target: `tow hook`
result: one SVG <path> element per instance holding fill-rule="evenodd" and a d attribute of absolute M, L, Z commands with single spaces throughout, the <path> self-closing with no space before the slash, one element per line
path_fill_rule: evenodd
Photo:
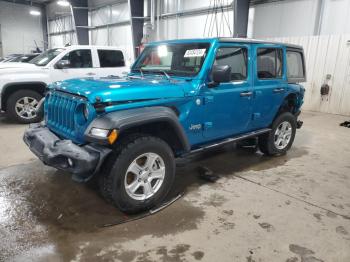
<path fill-rule="evenodd" d="M 302 127 L 303 123 L 303 121 L 298 120 L 297 123 L 297 129 L 300 129 Z"/>

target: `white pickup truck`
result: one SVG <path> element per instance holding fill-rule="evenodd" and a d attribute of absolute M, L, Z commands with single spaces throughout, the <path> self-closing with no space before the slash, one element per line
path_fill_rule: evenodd
<path fill-rule="evenodd" d="M 37 115 L 36 110 L 48 84 L 58 81 L 74 78 L 95 77 L 112 77 L 121 76 L 123 72 L 129 71 L 130 64 L 125 59 L 125 54 L 118 48 L 107 46 L 83 46 L 76 45 L 60 48 L 56 48 L 48 50 L 32 60 L 28 63 L 0 63 L 0 111 L 5 111 L 8 118 L 21 123 L 30 123 L 40 121 L 41 116 Z"/>

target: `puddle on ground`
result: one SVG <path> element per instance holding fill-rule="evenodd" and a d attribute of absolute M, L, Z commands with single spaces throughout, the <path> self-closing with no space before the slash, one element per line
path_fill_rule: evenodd
<path fill-rule="evenodd" d="M 107 239 L 112 239 L 117 242 L 127 239 L 136 239 L 144 235 L 160 236 L 195 229 L 205 213 L 201 208 L 193 206 L 184 199 L 176 202 L 168 208 L 155 215 L 136 221 L 110 228 L 101 228 L 105 224 L 114 223 L 128 218 L 112 206 L 105 203 L 94 186 L 76 183 L 72 181 L 70 175 L 45 166 L 37 160 L 28 164 L 15 166 L 0 170 L 0 239 L 6 239 L 0 246 L 0 260 L 13 256 L 27 250 L 34 250 L 38 247 L 45 246 L 49 243 L 54 243 L 57 252 L 64 255 L 63 259 L 71 259 L 75 255 L 79 237 L 84 236 L 93 239 L 98 237 L 100 233 Z M 179 192 L 196 190 L 206 182 L 198 178 L 196 168 L 200 165 L 204 165 L 221 174 L 226 175 L 245 170 L 262 170 L 276 167 L 284 164 L 291 159 L 306 155 L 307 150 L 294 148 L 286 155 L 275 158 L 266 157 L 259 153 L 253 153 L 248 150 L 232 150 L 232 146 L 208 152 L 179 162 L 174 186 L 170 196 L 174 196 Z M 215 203 L 220 200 L 214 199 Z"/>
<path fill-rule="evenodd" d="M 44 166 L 38 160 L 29 164 L 16 166 L 0 170 L 0 239 L 8 241 L 1 241 L 0 250 L 0 262 L 16 254 L 31 250 L 28 255 L 40 251 L 42 246 L 53 242 L 57 253 L 64 255 L 63 260 L 70 260 L 76 252 L 77 245 L 72 238 L 97 238 L 98 234 L 103 232 L 103 237 L 117 241 L 136 239 L 145 235 L 161 236 L 167 234 L 172 234 L 197 228 L 197 224 L 204 215 L 204 211 L 193 206 L 185 200 L 176 202 L 171 206 L 171 210 L 167 209 L 155 215 L 119 226 L 108 228 L 101 228 L 105 224 L 115 223 L 128 218 L 111 205 L 107 204 L 99 195 L 96 188 L 73 182 L 70 175 Z M 175 195 L 178 187 L 175 186 L 171 194 Z"/>

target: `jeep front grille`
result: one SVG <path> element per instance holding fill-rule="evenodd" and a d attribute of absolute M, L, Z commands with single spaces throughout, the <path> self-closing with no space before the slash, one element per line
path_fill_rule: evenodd
<path fill-rule="evenodd" d="M 68 94 L 60 92 L 51 92 L 48 98 L 47 107 L 46 111 L 47 115 L 46 122 L 47 120 L 47 126 L 55 132 L 59 134 L 68 138 L 71 138 L 75 136 L 75 123 L 74 119 L 76 107 L 81 103 L 81 98 Z"/>

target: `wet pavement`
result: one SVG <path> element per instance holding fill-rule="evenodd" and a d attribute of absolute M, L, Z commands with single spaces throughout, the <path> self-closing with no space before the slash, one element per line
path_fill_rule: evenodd
<path fill-rule="evenodd" d="M 31 155 L 19 140 L 25 127 L 0 120 L 0 261 L 197 261 L 258 261 L 315 262 L 319 261 L 350 262 L 350 130 L 339 126 L 347 117 L 307 112 L 303 114 L 304 127 L 298 131 L 294 147 L 284 156 L 272 158 L 243 149 L 235 149 L 231 146 L 206 153 L 178 163 L 178 168 L 173 195 L 184 190 L 186 195 L 161 212 L 142 219 L 111 227 L 104 227 L 105 224 L 115 223 L 129 218 L 102 200 L 94 184 L 80 184 L 72 181 L 70 175 L 43 165 Z M 199 165 L 206 165 L 221 177 L 215 184 L 198 179 L 197 169 Z M 10 144 L 7 135 L 17 142 Z"/>

